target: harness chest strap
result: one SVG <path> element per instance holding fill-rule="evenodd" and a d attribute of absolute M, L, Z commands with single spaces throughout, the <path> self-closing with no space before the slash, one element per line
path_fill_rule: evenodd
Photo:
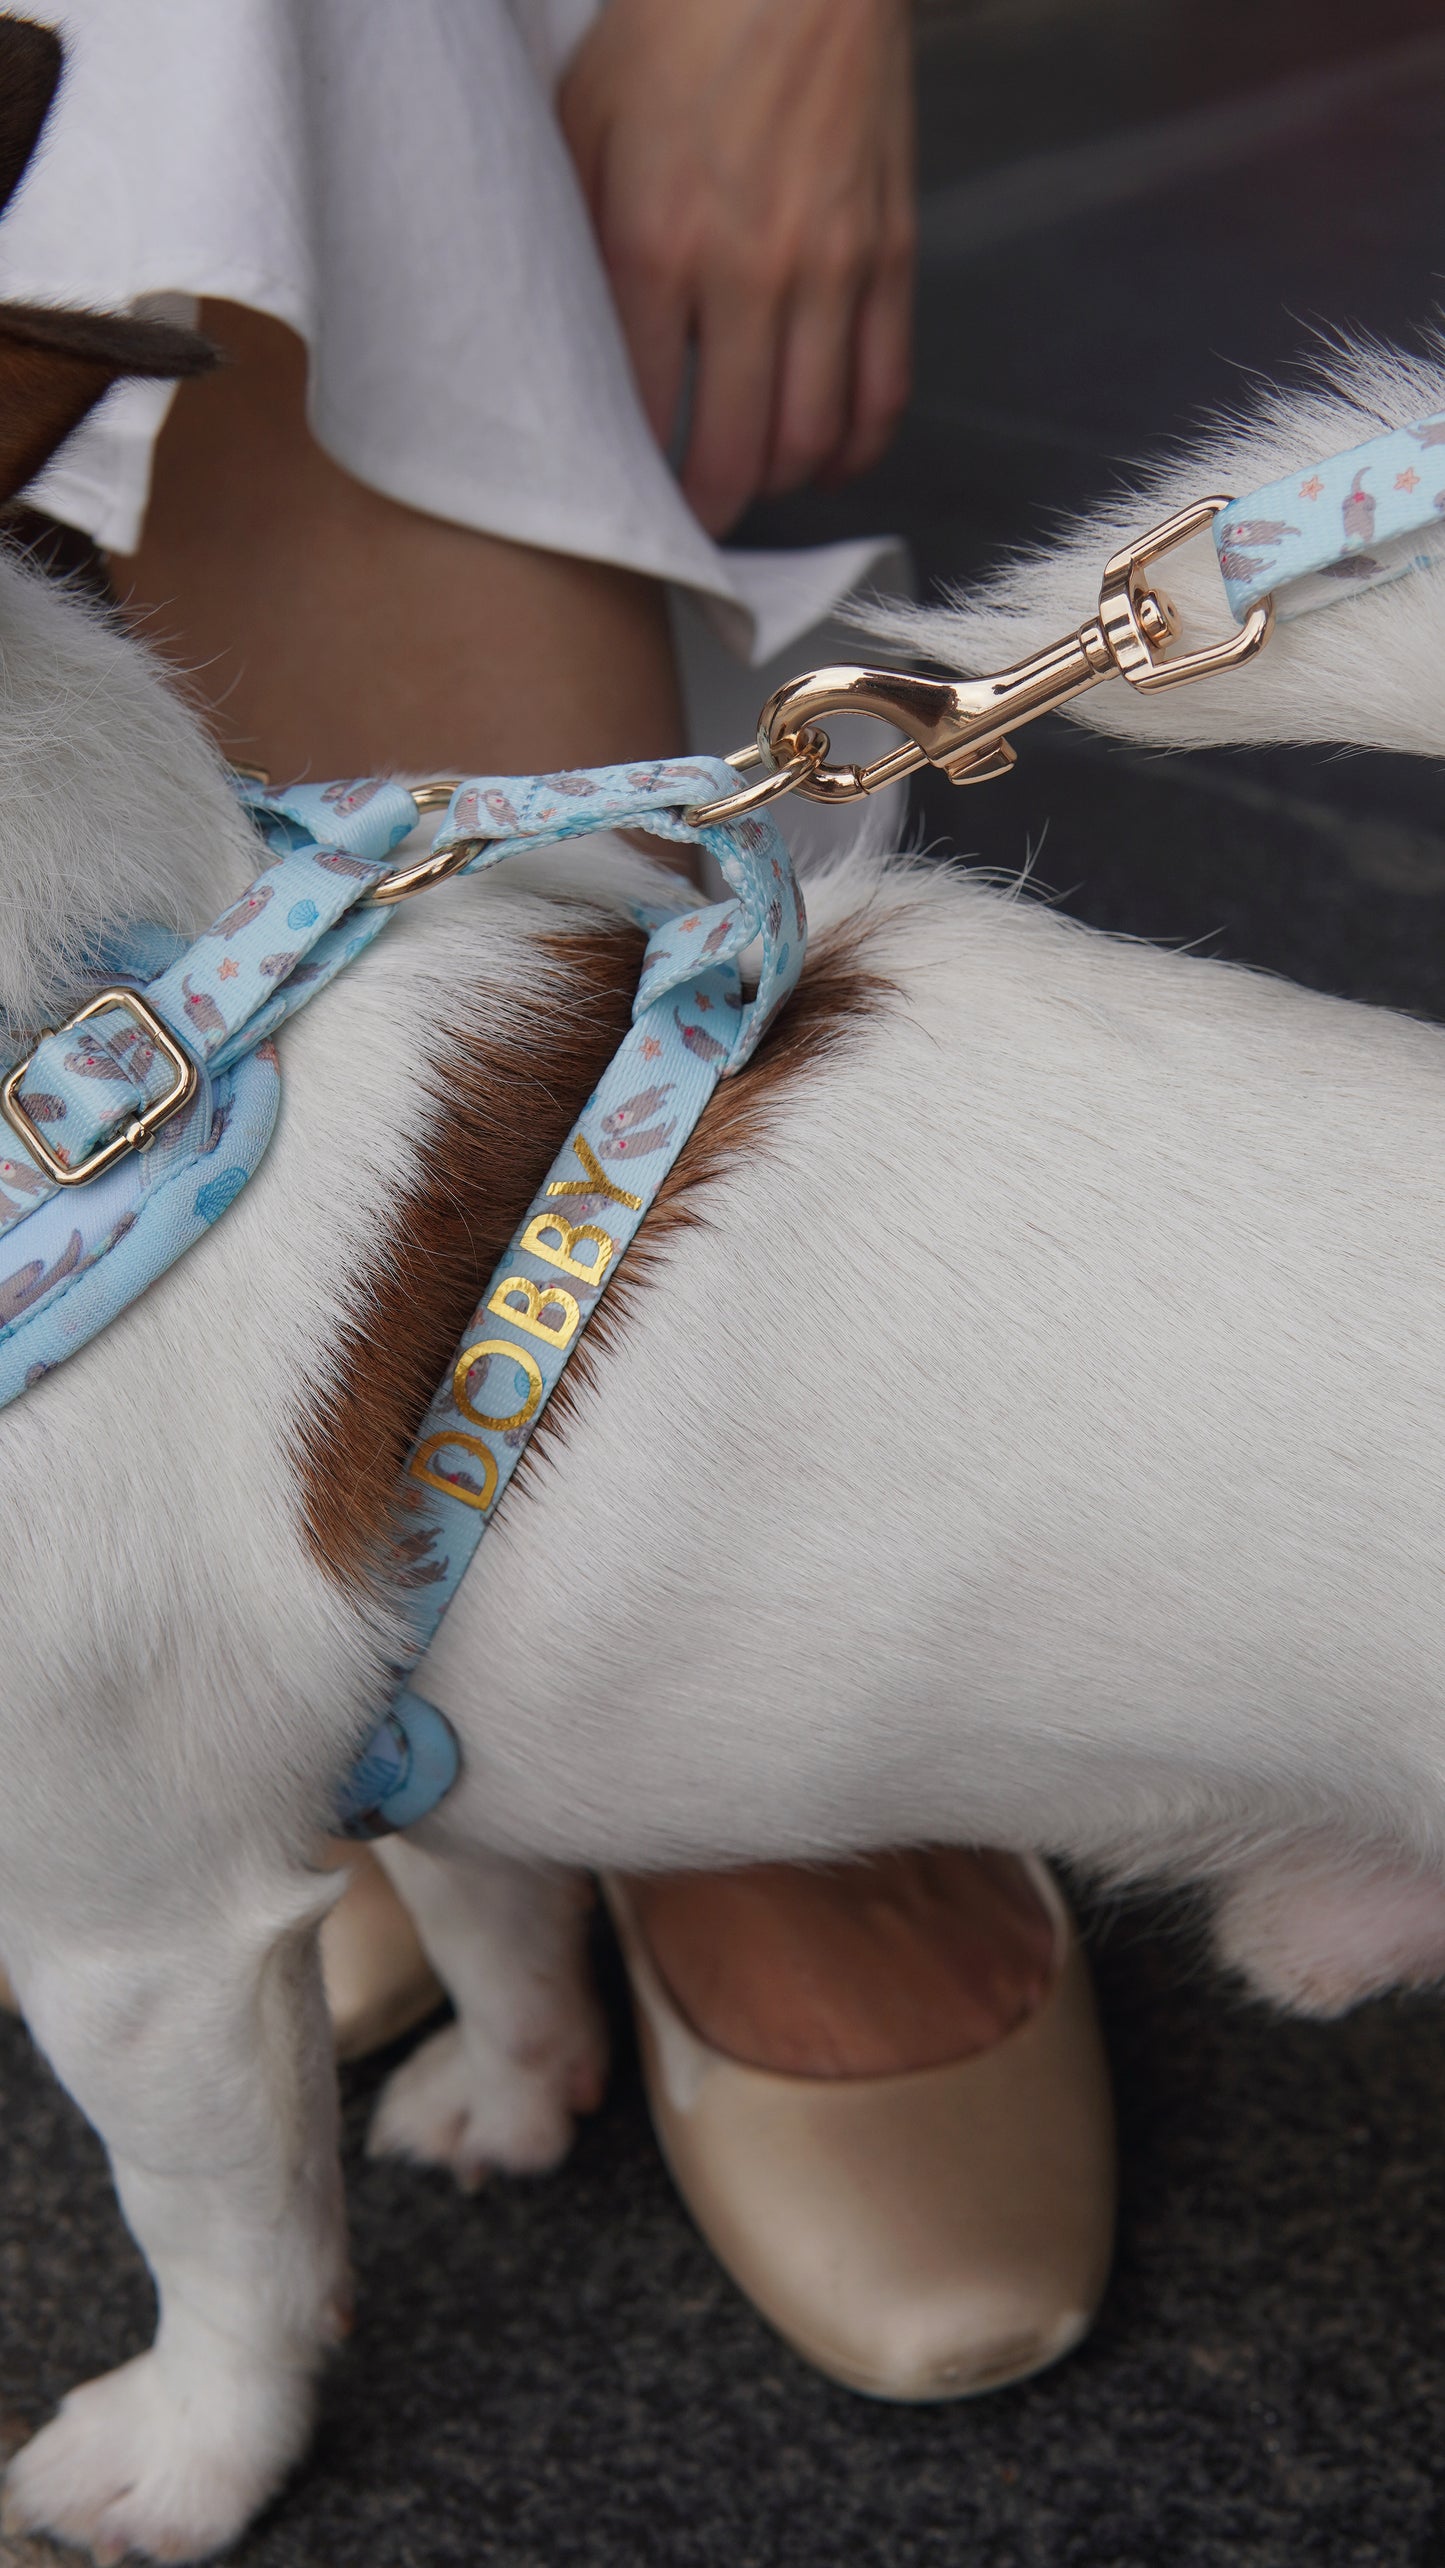
<path fill-rule="evenodd" d="M 806 943 L 806 914 L 789 856 L 770 821 L 747 817 L 728 827 L 695 827 L 674 807 L 650 805 L 646 824 L 655 834 L 703 844 L 715 856 L 734 897 L 711 905 L 678 883 L 679 907 L 636 911 L 649 933 L 630 1030 L 578 1119 L 489 1284 L 424 1418 L 406 1465 L 399 1498 L 414 1669 L 433 1639 L 581 1335 L 719 1080 L 747 1062 L 800 972 Z M 348 1834 L 411 1824 L 450 1787 L 456 1748 L 436 1709 L 405 1685 L 341 1800 L 340 1823 Z M 593 771 L 572 780 L 600 797 L 591 826 L 618 826 L 637 816 L 616 806 L 619 779 L 636 789 L 638 770 Z M 549 829 L 554 813 L 534 811 L 535 784 L 510 781 L 506 794 L 517 826 Z M 468 785 L 456 796 L 441 850 L 470 818 L 480 788 Z M 669 772 L 713 791 L 727 772 L 720 761 Z M 737 962 L 750 945 L 758 949 L 756 989 L 745 997 Z"/>

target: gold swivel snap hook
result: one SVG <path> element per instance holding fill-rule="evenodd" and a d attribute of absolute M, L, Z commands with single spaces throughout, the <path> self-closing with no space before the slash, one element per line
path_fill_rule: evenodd
<path fill-rule="evenodd" d="M 958 785 L 990 780 L 1006 773 L 1017 761 L 1008 734 L 1108 678 L 1119 676 L 1141 692 L 1156 692 L 1244 665 L 1262 648 L 1273 626 L 1272 600 L 1257 603 L 1240 630 L 1218 643 L 1170 656 L 1180 620 L 1150 578 L 1156 560 L 1209 528 L 1218 513 L 1234 504 L 1226 494 L 1196 501 L 1108 560 L 1102 576 L 1096 616 L 1072 634 L 994 675 L 954 682 L 904 672 L 840 665 L 808 673 L 781 686 L 762 710 L 756 743 L 728 760 L 735 767 L 763 766 L 761 782 L 686 813 L 690 826 L 729 821 L 790 790 L 816 801 L 847 802 L 867 795 L 931 762 Z M 826 716 L 863 713 L 904 731 L 904 743 L 866 765 L 830 763 Z"/>

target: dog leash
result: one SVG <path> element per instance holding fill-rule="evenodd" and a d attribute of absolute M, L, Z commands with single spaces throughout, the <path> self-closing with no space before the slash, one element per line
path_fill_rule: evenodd
<path fill-rule="evenodd" d="M 1265 486 L 1220 514 L 1214 531 L 1221 571 L 1232 612 L 1241 623 L 1270 592 L 1281 621 L 1337 603 L 1343 595 L 1358 595 L 1445 561 L 1445 451 L 1435 463 L 1431 450 L 1445 450 L 1445 415 L 1439 413 L 1380 435 Z"/>
<path fill-rule="evenodd" d="M 658 902 L 633 908 L 649 935 L 630 1030 L 519 1227 L 424 1418 L 400 1484 L 410 1643 L 391 1706 L 342 1787 L 337 1820 L 348 1835 L 411 1826 L 443 1797 L 459 1771 L 456 1741 L 444 1717 L 404 1683 L 429 1646 L 571 1353 L 718 1081 L 744 1067 L 802 969 L 807 921 L 789 856 L 763 808 L 785 793 L 851 802 L 930 762 L 959 784 L 997 778 L 1017 763 L 1010 733 L 1111 676 L 1151 693 L 1247 664 L 1267 641 L 1276 612 L 1298 615 L 1435 565 L 1445 501 L 1420 465 L 1445 437 L 1440 413 L 1304 468 L 1238 501 L 1214 495 L 1180 512 L 1105 563 L 1095 616 L 1055 644 L 990 677 L 954 682 L 887 670 L 834 666 L 785 683 L 764 706 L 755 741 L 726 761 L 697 759 L 407 789 L 378 778 L 288 789 L 237 779 L 271 862 L 201 938 L 190 944 L 146 924 L 121 927 L 95 957 L 96 992 L 62 1028 L 4 1046 L 0 1105 L 12 1142 L 0 1164 L 0 1407 L 29 1388 L 94 1336 L 224 1215 L 260 1162 L 277 1118 L 281 1081 L 273 1034 L 382 933 L 397 903 L 451 876 L 486 869 L 537 845 L 631 825 L 714 854 L 731 897 L 700 903 L 688 883 L 660 874 Z M 1179 619 L 1152 579 L 1161 558 L 1209 529 L 1238 631 L 1221 641 L 1173 654 Z M 904 732 L 903 745 L 864 765 L 833 763 L 823 720 L 844 711 L 871 714 Z M 428 808 L 446 812 L 431 851 L 401 868 L 389 860 Z M 738 960 L 752 946 L 760 958 L 752 996 L 745 995 Z"/>
<path fill-rule="evenodd" d="M 1017 762 L 1009 734 L 1109 677 L 1121 676 L 1141 693 L 1154 693 L 1240 667 L 1263 647 L 1275 622 L 1331 606 L 1445 561 L 1445 451 L 1433 467 L 1430 452 L 1445 448 L 1445 413 L 1438 412 L 1298 469 L 1240 499 L 1211 495 L 1176 514 L 1105 564 L 1096 615 L 1071 635 L 994 675 L 954 683 L 890 670 L 840 665 L 812 672 L 780 687 L 763 708 L 755 741 L 727 761 L 735 769 L 763 768 L 759 783 L 710 807 L 713 820 L 795 791 L 810 799 L 841 803 L 873 792 L 931 762 L 959 785 L 998 778 Z M 1187 652 L 1171 652 L 1180 630 L 1174 609 L 1152 582 L 1156 563 L 1207 528 L 1212 534 L 1227 603 L 1240 631 L 1222 641 Z M 831 764 L 823 721 L 842 712 L 868 714 L 905 732 L 904 745 L 863 766 Z"/>

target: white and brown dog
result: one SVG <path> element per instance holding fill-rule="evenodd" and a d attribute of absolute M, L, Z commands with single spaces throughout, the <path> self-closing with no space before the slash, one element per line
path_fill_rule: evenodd
<path fill-rule="evenodd" d="M 714 1097 L 420 1680 L 462 1737 L 464 1776 L 438 1814 L 385 1856 L 458 2012 L 395 2076 L 378 2112 L 378 2143 L 468 2171 L 549 2164 L 599 2069 L 594 2013 L 582 1976 L 575 1868 L 723 1863 L 939 1840 L 1051 1849 L 1106 1874 L 1212 1881 L 1220 1952 L 1267 1996 L 1321 2013 L 1445 1965 L 1445 1032 L 1228 967 L 1096 936 L 951 868 L 847 859 L 809 885 L 814 944 L 800 994 L 751 1068 Z M 221 1226 L 102 1338 L 0 1417 L 8 1644 L 0 1677 L 0 1947 L 37 2038 L 102 2136 L 161 2301 L 153 2350 L 74 2393 L 11 2467 L 7 2518 L 118 2556 L 199 2557 L 233 2539 L 305 2447 L 315 2370 L 348 2305 L 333 2088 L 315 1936 L 336 1887 L 310 1860 L 337 1779 L 385 1701 L 398 1628 L 384 1577 L 392 1491 L 412 1430 L 493 1262 L 627 1022 L 641 943 L 625 909 L 646 861 L 601 839 L 431 894 L 284 1036 L 287 1106 L 266 1167 Z M 0 560 L 0 1009 L 21 1025 L 64 1012 L 95 929 L 140 914 L 199 929 L 255 871 L 255 842 L 205 741 L 136 645 L 12 560 Z M 1240 675 L 1147 701 L 1116 684 L 1080 701 L 1078 718 L 1158 741 L 1341 739 L 1438 754 L 1445 576 L 1434 572 L 1291 625 Z M 1115 545 L 1203 489 L 1247 489 L 1358 436 L 1358 402 L 1398 420 L 1445 406 L 1445 349 L 1436 364 L 1360 357 L 1350 387 L 1274 408 L 924 632 L 954 666 L 995 665 L 1079 622 Z M 0 338 L 0 409 L 27 422 L 0 459 L 13 490 L 77 412 L 77 368 L 129 358 Z M 1169 579 L 1192 632 L 1220 624 L 1209 548 Z"/>

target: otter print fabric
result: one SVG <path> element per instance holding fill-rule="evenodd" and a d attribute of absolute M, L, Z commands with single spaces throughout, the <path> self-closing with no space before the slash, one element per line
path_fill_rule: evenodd
<path fill-rule="evenodd" d="M 278 1065 L 269 1038 L 288 1016 L 329 984 L 392 920 L 393 908 L 365 903 L 418 814 L 409 793 L 391 782 L 363 779 L 282 791 L 237 784 L 274 853 L 272 865 L 189 947 L 145 925 L 119 931 L 97 963 L 97 983 L 137 987 L 203 1073 L 197 1097 L 152 1139 L 83 1186 L 59 1188 L 8 1126 L 0 1134 L 0 1407 L 84 1345 L 209 1228 L 239 1193 L 263 1155 L 279 1108 Z M 789 858 L 768 822 L 693 829 L 685 804 L 730 790 L 736 780 L 723 761 L 697 759 L 526 778 L 472 779 L 458 789 L 436 845 L 474 847 L 469 874 L 540 842 L 643 822 L 655 836 L 704 843 L 716 856 L 735 897 L 698 905 L 688 884 L 659 874 L 659 903 L 637 914 L 652 932 L 637 1009 L 657 1005 L 659 1030 L 639 1039 L 647 1071 L 609 1103 L 608 1152 L 647 1162 L 656 1149 L 679 1148 L 715 1077 L 745 1061 L 800 970 L 806 928 Z M 135 1017 L 119 1007 L 40 1040 L 19 1083 L 19 1101 L 63 1163 L 78 1165 L 160 1094 L 170 1076 Z M 749 944 L 760 954 L 756 992 L 744 1002 L 734 970 L 726 1012 L 717 1014 L 708 974 L 726 970 Z M 679 1076 L 657 1069 L 676 1052 Z"/>
<path fill-rule="evenodd" d="M 1445 561 L 1445 413 L 1375 437 L 1339 455 L 1308 465 L 1219 512 L 1213 533 L 1230 608 L 1241 625 L 1253 607 L 1271 594 L 1284 621 Z"/>
<path fill-rule="evenodd" d="M 697 760 L 467 782 L 457 788 L 434 848 L 466 851 L 469 874 L 542 842 L 642 824 L 655 836 L 704 845 L 717 859 L 731 897 L 698 902 L 689 883 L 658 873 L 658 899 L 635 910 L 649 935 L 630 1029 L 516 1235 L 426 1416 L 402 1483 L 415 1666 L 429 1644 L 578 1338 L 719 1079 L 745 1064 L 802 970 L 807 922 L 790 858 L 770 819 L 698 826 L 687 811 L 735 787 L 725 761 Z M 129 1151 L 92 1182 L 59 1189 L 16 1140 L 0 1171 L 0 1405 L 34 1383 L 118 1315 L 234 1202 L 265 1150 L 280 1099 L 273 1030 L 332 979 L 390 922 L 391 906 L 364 905 L 418 814 L 403 787 L 365 780 L 278 794 L 243 787 L 275 860 L 200 940 L 182 949 L 142 928 L 109 957 L 99 987 L 136 986 L 202 1072 L 198 1097 L 159 1131 L 151 1149 Z M 156 1095 L 153 1047 L 136 1015 L 117 1006 L 41 1040 L 26 1063 L 19 1096 L 62 1162 L 76 1166 Z M 457 1771 L 457 1744 L 442 1714 L 403 1684 L 342 1789 L 337 1819 L 347 1835 L 369 1835 L 416 1822 L 446 1793 Z M 756 966 L 750 991 L 740 968 L 746 954 Z"/>
<path fill-rule="evenodd" d="M 204 1074 L 192 1104 L 162 1126 L 146 1150 L 128 1152 L 91 1182 L 58 1188 L 9 1125 L 0 1126 L 0 1407 L 89 1342 L 205 1233 L 237 1197 L 265 1153 L 281 1102 L 279 1064 L 269 1036 L 285 1017 L 323 986 L 390 920 L 386 907 L 345 915 L 387 869 L 385 854 L 415 825 L 416 809 L 401 787 L 364 780 L 261 800 L 245 789 L 276 859 L 194 945 L 144 923 L 116 930 L 96 962 L 97 982 L 137 987 Z M 18 1097 L 61 1160 L 78 1164 L 162 1091 L 170 1074 L 127 1011 L 115 1009 L 41 1040 L 29 1062 Z M 0 1051 L 6 1068 L 22 1049 L 12 1038 Z"/>
<path fill-rule="evenodd" d="M 726 826 L 693 828 L 676 808 L 679 782 L 700 799 L 728 791 L 737 781 L 721 761 L 535 780 L 469 784 L 456 796 L 439 846 L 490 823 L 510 835 L 481 861 L 494 861 L 535 835 L 568 835 L 621 821 L 620 797 L 634 797 L 628 816 L 673 839 L 699 840 L 715 855 L 734 896 L 724 901 L 639 911 L 650 932 L 631 1028 L 513 1237 L 422 1424 L 401 1484 L 416 1657 L 429 1645 L 576 1344 L 718 1081 L 743 1066 L 796 981 L 806 946 L 806 919 L 790 859 L 770 820 L 754 816 Z M 745 994 L 738 961 L 752 947 L 759 965 L 752 995 Z"/>
<path fill-rule="evenodd" d="M 298 1005 L 315 994 L 387 923 L 384 908 L 346 916 L 387 871 L 386 856 L 416 824 L 415 805 L 400 786 L 363 780 L 254 800 L 253 808 L 279 851 L 274 862 L 210 928 L 142 989 L 149 1006 L 195 1062 L 216 1074 L 255 1050 Z M 164 1093 L 175 1073 L 128 1010 L 117 1006 L 40 1039 L 17 1088 L 18 1103 L 62 1166 L 76 1168 Z M 12 1201 L 0 1210 L 0 1237 L 55 1188 L 53 1179 L 11 1134 Z"/>

